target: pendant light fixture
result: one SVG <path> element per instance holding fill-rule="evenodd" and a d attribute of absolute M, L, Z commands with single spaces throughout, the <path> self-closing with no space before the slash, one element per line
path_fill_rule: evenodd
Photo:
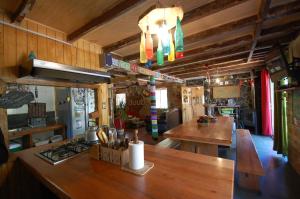
<path fill-rule="evenodd" d="M 151 8 L 144 13 L 139 19 L 139 23 L 138 24 L 142 32 L 140 48 L 140 63 L 146 63 L 153 58 L 153 44 L 152 35 L 157 35 L 158 40 L 157 42 L 158 46 L 156 54 L 157 62 L 158 65 L 163 65 L 164 61 L 164 56 L 168 56 L 168 61 L 173 61 L 177 58 L 182 58 L 184 49 L 183 38 L 183 33 L 181 25 L 181 21 L 183 18 L 183 11 L 181 7 L 172 7 L 162 8 L 159 1 L 155 7 L 156 8 Z M 145 46 L 146 58 L 147 60 L 144 59 L 143 49 L 143 45 Z M 174 40 L 173 42 L 172 31 L 175 27 L 174 36 Z M 145 32 L 146 37 L 144 42 L 143 37 Z"/>

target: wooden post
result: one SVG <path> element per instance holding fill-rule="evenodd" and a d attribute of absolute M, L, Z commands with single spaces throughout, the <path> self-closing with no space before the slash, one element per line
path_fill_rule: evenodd
<path fill-rule="evenodd" d="M 252 70 L 251 72 L 250 70 L 251 85 L 251 91 L 252 105 L 253 110 L 256 110 L 255 99 L 255 89 L 254 80 L 255 82 L 254 77 L 254 70 Z"/>
<path fill-rule="evenodd" d="M 150 93 L 151 108 L 150 106 L 151 110 L 150 111 L 151 115 L 152 133 L 152 138 L 154 139 L 158 139 L 158 127 L 157 116 L 156 99 L 155 92 L 156 88 L 155 83 L 155 77 L 151 76 L 150 79 Z"/>
<path fill-rule="evenodd" d="M 8 132 L 8 127 L 7 114 L 7 110 L 5 109 L 0 108 L 0 127 L 2 130 L 7 148 L 8 148 L 9 143 Z M 6 84 L 0 80 L 0 95 L 4 93 L 5 93 L 6 89 Z"/>
<path fill-rule="evenodd" d="M 99 84 L 99 86 L 97 90 L 97 94 L 98 110 L 99 114 L 98 123 L 100 125 L 109 125 L 109 111 L 108 94 L 108 84 Z"/>

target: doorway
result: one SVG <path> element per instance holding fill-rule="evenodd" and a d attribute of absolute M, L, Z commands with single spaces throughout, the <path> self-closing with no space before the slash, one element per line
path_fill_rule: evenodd
<path fill-rule="evenodd" d="M 204 103 L 204 87 L 202 86 L 198 86 L 196 87 L 182 87 L 182 118 L 183 122 L 189 121 L 202 115 L 204 115 L 205 111 L 205 109 L 203 105 Z"/>

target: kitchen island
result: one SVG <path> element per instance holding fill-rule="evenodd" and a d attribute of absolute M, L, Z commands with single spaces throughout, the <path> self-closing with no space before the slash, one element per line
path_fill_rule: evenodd
<path fill-rule="evenodd" d="M 28 186 L 29 184 L 24 176 L 29 176 L 20 173 L 28 173 L 54 195 L 60 198 L 88 199 L 103 198 L 150 198 L 154 199 L 173 198 L 182 198 L 186 199 L 199 198 L 205 199 L 206 198 L 222 199 L 233 198 L 234 176 L 234 162 L 230 160 L 170 149 L 166 149 L 149 145 L 145 145 L 145 159 L 154 163 L 155 167 L 144 176 L 137 176 L 121 170 L 119 166 L 97 160 L 91 158 L 88 152 L 83 153 L 76 157 L 54 166 L 36 156 L 36 153 L 50 146 L 44 146 L 33 148 L 19 152 L 17 164 L 21 168 L 18 172 L 22 177 L 18 187 L 23 186 L 22 182 Z M 19 190 L 18 194 L 23 198 L 32 197 L 34 193 L 28 188 L 24 188 Z M 36 186 L 32 189 L 36 190 Z"/>

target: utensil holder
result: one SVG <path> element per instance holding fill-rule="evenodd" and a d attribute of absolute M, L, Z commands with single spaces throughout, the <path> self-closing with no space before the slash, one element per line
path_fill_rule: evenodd
<path fill-rule="evenodd" d="M 122 166 L 128 163 L 129 161 L 129 150 L 127 149 L 115 149 L 109 148 L 105 146 L 102 146 L 99 144 L 95 145 L 93 145 L 90 149 L 90 154 L 94 159 L 101 160 L 112 163 L 113 164 Z"/>

